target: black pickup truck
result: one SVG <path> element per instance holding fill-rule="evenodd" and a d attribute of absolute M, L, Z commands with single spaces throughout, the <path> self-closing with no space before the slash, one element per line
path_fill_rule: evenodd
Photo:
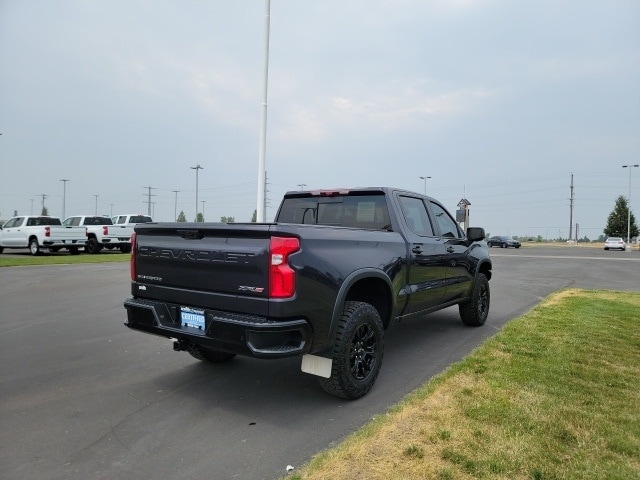
<path fill-rule="evenodd" d="M 242 355 L 263 358 L 302 356 L 302 371 L 319 376 L 322 387 L 333 395 L 349 399 L 360 398 L 372 388 L 382 364 L 385 329 L 393 322 L 425 314 L 457 304 L 464 325 L 483 326 L 488 314 L 490 299 L 489 282 L 492 266 L 482 228 L 470 228 L 464 233 L 444 207 L 431 197 L 388 187 L 289 192 L 285 195 L 273 224 L 181 223 L 149 223 L 136 225 L 131 262 L 131 297 L 125 301 L 127 316 L 126 326 L 132 329 L 175 339 L 174 350 L 188 352 L 197 359 L 217 363 Z"/>

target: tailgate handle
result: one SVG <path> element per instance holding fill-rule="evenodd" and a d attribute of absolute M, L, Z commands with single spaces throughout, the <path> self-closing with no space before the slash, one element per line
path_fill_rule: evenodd
<path fill-rule="evenodd" d="M 202 233 L 198 230 L 189 230 L 181 229 L 177 231 L 178 235 L 182 237 L 184 239 L 191 240 L 202 239 L 203 237 Z"/>

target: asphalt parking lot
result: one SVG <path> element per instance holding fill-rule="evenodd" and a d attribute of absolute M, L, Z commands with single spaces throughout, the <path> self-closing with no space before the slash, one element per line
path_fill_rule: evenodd
<path fill-rule="evenodd" d="M 463 327 L 455 307 L 438 312 L 423 320 L 399 323 L 387 331 L 384 365 L 374 389 L 362 399 L 350 403 L 325 394 L 314 378 L 300 372 L 299 359 L 264 361 L 242 358 L 217 366 L 196 361 L 187 354 L 173 352 L 170 340 L 130 331 L 123 325 L 125 314 L 122 302 L 129 294 L 129 266 L 125 263 L 0 268 L 0 459 L 3 479 L 80 479 L 217 478 L 273 479 L 283 476 L 287 465 L 299 466 L 317 452 L 332 445 L 401 399 L 404 395 L 461 358 L 512 319 L 525 312 L 555 290 L 569 287 L 640 291 L 640 253 L 576 247 L 553 248 L 490 249 L 493 260 L 492 299 L 488 323 L 482 328 Z"/>

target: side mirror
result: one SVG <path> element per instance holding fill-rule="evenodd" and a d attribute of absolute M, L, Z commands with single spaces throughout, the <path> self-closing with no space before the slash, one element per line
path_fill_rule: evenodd
<path fill-rule="evenodd" d="M 485 239 L 485 232 L 484 228 L 478 227 L 469 227 L 466 233 L 467 239 L 469 243 L 477 241 L 480 241 Z"/>

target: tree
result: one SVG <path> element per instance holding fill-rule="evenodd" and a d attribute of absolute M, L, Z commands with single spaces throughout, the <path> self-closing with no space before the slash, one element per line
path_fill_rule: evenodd
<path fill-rule="evenodd" d="M 48 210 L 47 208 L 43 206 L 41 213 L 41 216 L 47 216 L 49 215 Z"/>
<path fill-rule="evenodd" d="M 204 216 L 202 212 L 198 212 L 196 221 L 197 223 L 201 223 L 205 221 L 204 218 Z"/>
<path fill-rule="evenodd" d="M 176 221 L 179 222 L 186 222 L 186 216 L 184 212 L 185 211 L 181 211 Z"/>
<path fill-rule="evenodd" d="M 254 210 L 251 221 L 251 223 L 256 223 L 257 221 L 257 210 Z"/>
<path fill-rule="evenodd" d="M 220 220 L 221 222 L 226 223 L 235 223 L 235 218 L 233 217 L 222 216 Z"/>
<path fill-rule="evenodd" d="M 609 214 L 606 227 L 604 230 L 605 235 L 612 237 L 620 237 L 626 239 L 627 235 L 629 216 L 628 218 L 629 210 L 628 202 L 625 196 L 619 196 L 616 200 L 614 210 Z M 638 228 L 635 220 L 635 216 L 631 212 L 630 217 L 630 237 L 634 237 L 638 236 Z"/>

